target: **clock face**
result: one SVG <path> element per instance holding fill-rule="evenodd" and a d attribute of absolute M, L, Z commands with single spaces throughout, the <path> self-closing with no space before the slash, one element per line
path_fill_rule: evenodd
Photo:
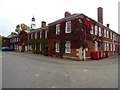
<path fill-rule="evenodd" d="M 35 18 L 33 16 L 32 21 L 35 21 Z"/>

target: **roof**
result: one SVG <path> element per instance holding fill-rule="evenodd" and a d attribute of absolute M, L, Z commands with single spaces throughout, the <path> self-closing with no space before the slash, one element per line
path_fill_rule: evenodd
<path fill-rule="evenodd" d="M 91 18 L 86 15 L 81 13 L 82 14 L 78 13 L 77 14 L 73 14 L 67 17 L 59 19 L 55 21 L 48 24 L 48 25 L 52 26 L 50 25 L 54 25 L 60 23 L 64 21 L 73 20 L 71 19 L 81 18 L 85 17 L 88 18 L 93 21 L 98 25 L 102 27 L 106 28 L 108 27 L 99 22 Z M 109 30 L 117 34 L 119 33 L 117 33 L 111 29 L 109 27 Z"/>
<path fill-rule="evenodd" d="M 73 14 L 67 17 L 63 18 L 62 18 L 48 24 L 48 25 L 52 25 L 57 24 L 61 22 L 67 20 L 65 21 L 69 20 L 82 16 L 82 14 Z"/>
<path fill-rule="evenodd" d="M 11 34 L 6 37 L 7 38 L 13 38 L 18 36 L 18 34 L 14 35 L 15 34 Z"/>
<path fill-rule="evenodd" d="M 33 29 L 28 33 L 32 33 L 37 32 L 43 30 L 47 30 L 48 28 L 48 26 L 44 26 L 46 27 L 36 28 L 38 29 Z"/>

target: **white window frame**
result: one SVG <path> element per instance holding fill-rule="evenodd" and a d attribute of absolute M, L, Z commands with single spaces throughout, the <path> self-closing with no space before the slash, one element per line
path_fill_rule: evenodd
<path fill-rule="evenodd" d="M 113 44 L 113 51 L 115 51 L 115 44 Z"/>
<path fill-rule="evenodd" d="M 104 43 L 104 51 L 107 51 L 107 43 Z"/>
<path fill-rule="evenodd" d="M 113 39 L 113 33 L 111 31 L 110 34 L 111 39 Z"/>
<path fill-rule="evenodd" d="M 107 37 L 106 32 L 106 28 L 104 28 L 104 37 Z"/>
<path fill-rule="evenodd" d="M 99 36 L 101 37 L 102 34 L 101 33 L 102 31 L 100 26 L 99 29 Z"/>
<path fill-rule="evenodd" d="M 113 35 L 113 41 L 115 37 L 114 36 L 114 32 Z"/>
<path fill-rule="evenodd" d="M 107 38 L 109 38 L 109 30 L 107 30 Z"/>
<path fill-rule="evenodd" d="M 92 24 L 90 33 L 93 34 L 93 28 L 94 30 L 93 26 L 94 27 Z"/>
<path fill-rule="evenodd" d="M 42 31 L 40 31 L 40 39 L 42 36 Z"/>
<path fill-rule="evenodd" d="M 45 30 L 45 38 L 47 38 L 47 30 Z"/>
<path fill-rule="evenodd" d="M 110 46 L 111 44 L 111 51 L 113 51 L 113 44 L 111 42 Z"/>
<path fill-rule="evenodd" d="M 95 46 L 95 51 L 98 51 L 98 43 L 99 42 L 95 41 L 95 45 L 94 48 Z"/>
<path fill-rule="evenodd" d="M 40 52 L 41 50 L 41 42 L 40 44 Z"/>
<path fill-rule="evenodd" d="M 98 27 L 99 26 L 95 25 L 95 35 L 99 34 L 98 33 Z"/>
<path fill-rule="evenodd" d="M 58 41 L 55 46 L 56 50 L 56 52 L 60 52 L 60 45 Z"/>
<path fill-rule="evenodd" d="M 67 41 L 65 45 L 65 53 L 71 53 L 71 42 L 69 41 Z"/>
<path fill-rule="evenodd" d="M 109 51 L 109 43 L 107 43 L 107 51 Z"/>
<path fill-rule="evenodd" d="M 31 39 L 33 39 L 33 33 L 31 33 Z"/>
<path fill-rule="evenodd" d="M 66 22 L 66 27 L 65 32 L 67 33 L 71 33 L 71 21 L 67 21 L 69 22 Z M 69 30 L 69 31 L 68 32 L 68 30 Z"/>
<path fill-rule="evenodd" d="M 35 39 L 37 39 L 37 31 L 35 34 Z"/>
<path fill-rule="evenodd" d="M 57 24 L 56 27 L 56 34 L 59 35 L 60 33 L 60 24 Z"/>

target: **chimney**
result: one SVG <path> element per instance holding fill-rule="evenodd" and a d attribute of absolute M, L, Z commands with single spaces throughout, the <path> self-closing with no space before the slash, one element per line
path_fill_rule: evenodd
<path fill-rule="evenodd" d="M 71 15 L 72 14 L 66 11 L 64 15 L 65 18 Z"/>
<path fill-rule="evenodd" d="M 103 8 L 102 7 L 98 7 L 97 11 L 98 9 L 98 23 L 99 21 L 102 25 L 103 23 Z"/>
<path fill-rule="evenodd" d="M 46 26 L 46 22 L 44 21 L 41 22 L 41 27 L 45 27 Z"/>
<path fill-rule="evenodd" d="M 109 24 L 107 24 L 107 28 L 109 28 Z"/>

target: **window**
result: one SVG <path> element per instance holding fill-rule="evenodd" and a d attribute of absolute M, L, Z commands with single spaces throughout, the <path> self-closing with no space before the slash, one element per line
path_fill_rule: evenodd
<path fill-rule="evenodd" d="M 41 50 L 41 42 L 40 44 L 40 52 Z"/>
<path fill-rule="evenodd" d="M 33 32 L 31 35 L 31 39 L 33 39 Z"/>
<path fill-rule="evenodd" d="M 67 41 L 65 45 L 66 49 L 65 47 L 65 53 L 71 53 L 71 42 L 69 41 Z"/>
<path fill-rule="evenodd" d="M 47 30 L 45 30 L 45 38 L 47 38 Z"/>
<path fill-rule="evenodd" d="M 57 24 L 56 27 L 56 34 L 60 34 L 60 24 Z"/>
<path fill-rule="evenodd" d="M 37 39 L 37 33 L 35 33 L 35 39 Z"/>
<path fill-rule="evenodd" d="M 99 42 L 95 41 L 95 51 L 98 51 L 98 43 Z"/>
<path fill-rule="evenodd" d="M 109 44 L 107 42 L 107 51 L 109 51 Z"/>
<path fill-rule="evenodd" d="M 42 31 L 40 31 L 40 39 L 42 36 Z"/>
<path fill-rule="evenodd" d="M 104 29 L 104 37 L 106 37 L 106 29 Z"/>
<path fill-rule="evenodd" d="M 95 35 L 99 34 L 98 33 L 98 27 L 99 26 L 95 25 Z"/>
<path fill-rule="evenodd" d="M 110 35 L 111 39 L 113 38 L 112 33 L 111 31 Z"/>
<path fill-rule="evenodd" d="M 18 41 L 18 36 L 17 38 L 17 43 Z"/>
<path fill-rule="evenodd" d="M 59 43 L 57 41 L 56 46 L 56 52 L 59 52 L 60 50 Z"/>
<path fill-rule="evenodd" d="M 93 26 L 92 24 L 90 33 L 93 34 Z"/>
<path fill-rule="evenodd" d="M 115 51 L 115 43 L 113 46 L 113 51 Z"/>
<path fill-rule="evenodd" d="M 109 38 L 109 31 L 107 29 L 107 38 Z"/>
<path fill-rule="evenodd" d="M 104 43 L 104 51 L 106 51 L 107 45 L 106 47 L 106 43 Z"/>
<path fill-rule="evenodd" d="M 113 41 L 115 37 L 114 36 L 114 32 L 113 35 Z"/>
<path fill-rule="evenodd" d="M 99 27 L 99 36 L 101 36 L 101 27 Z"/>
<path fill-rule="evenodd" d="M 113 45 L 111 44 L 110 43 L 111 47 L 111 51 L 112 51 Z"/>
<path fill-rule="evenodd" d="M 71 33 L 71 21 L 67 21 L 69 22 L 66 22 L 66 33 Z"/>

